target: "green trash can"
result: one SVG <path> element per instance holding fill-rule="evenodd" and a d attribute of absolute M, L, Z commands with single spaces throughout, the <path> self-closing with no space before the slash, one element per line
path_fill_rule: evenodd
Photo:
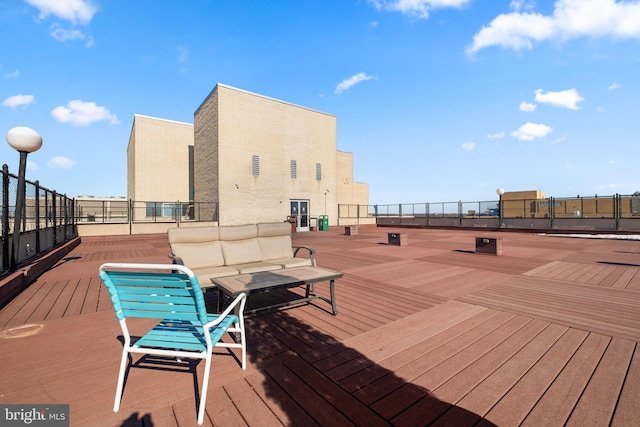
<path fill-rule="evenodd" d="M 328 230 L 329 226 L 328 220 L 328 216 L 326 215 L 320 215 L 318 219 L 318 226 L 319 230 L 326 231 Z"/>

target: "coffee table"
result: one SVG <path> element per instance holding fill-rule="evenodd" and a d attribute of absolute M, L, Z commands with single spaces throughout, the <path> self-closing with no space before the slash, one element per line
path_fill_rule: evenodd
<path fill-rule="evenodd" d="M 334 281 L 343 277 L 343 273 L 318 267 L 305 266 L 278 270 L 237 275 L 211 279 L 212 283 L 218 288 L 218 311 L 220 311 L 223 296 L 235 297 L 241 293 L 246 293 L 248 298 L 255 293 L 305 286 L 305 296 L 294 300 L 246 311 L 249 313 L 283 306 L 310 302 L 316 299 L 320 299 L 330 304 L 334 315 L 338 314 L 335 296 Z M 315 294 L 315 283 L 329 281 L 330 291 L 330 298 Z"/>

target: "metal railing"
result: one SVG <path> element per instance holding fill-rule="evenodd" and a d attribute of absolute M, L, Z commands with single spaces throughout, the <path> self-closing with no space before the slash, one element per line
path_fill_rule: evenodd
<path fill-rule="evenodd" d="M 419 226 L 425 227 L 506 228 L 540 230 L 572 230 L 632 232 L 640 232 L 640 192 L 632 195 L 622 195 L 562 198 L 526 199 L 510 199 L 502 198 L 496 201 L 418 203 L 374 205 L 338 205 L 339 219 L 352 222 L 365 218 L 375 218 L 377 225 Z"/>
<path fill-rule="evenodd" d="M 19 230 L 20 236 L 20 242 L 16 260 L 18 264 L 48 251 L 52 248 L 76 236 L 77 234 L 74 222 L 74 207 L 73 200 L 64 195 L 40 186 L 38 181 L 32 182 L 26 180 L 25 195 L 25 205 L 22 212 Z M 18 177 L 10 173 L 6 164 L 2 167 L 2 182 L 0 216 L 0 221 L 2 225 L 1 237 L 2 243 L 0 247 L 1 255 L 0 274 L 10 269 L 10 255 L 13 250 L 10 243 L 14 232 L 14 221 L 16 210 L 16 201 L 18 182 Z"/>
<path fill-rule="evenodd" d="M 153 201 L 137 201 L 120 198 L 106 199 L 80 198 L 75 200 L 76 224 L 89 224 L 94 223 L 98 224 L 137 223 L 161 223 L 213 221 L 218 221 L 218 202 L 187 202 L 173 201 L 169 202 Z"/>

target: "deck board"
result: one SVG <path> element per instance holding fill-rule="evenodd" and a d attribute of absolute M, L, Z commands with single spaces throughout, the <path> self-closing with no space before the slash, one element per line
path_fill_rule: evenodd
<path fill-rule="evenodd" d="M 358 236 L 345 236 L 337 226 L 328 231 L 293 234 L 294 243 L 315 247 L 318 265 L 345 273 L 335 284 L 339 314 L 331 316 L 328 304 L 321 301 L 248 315 L 248 370 L 240 370 L 236 356 L 222 350 L 214 357 L 204 425 L 234 426 L 325 425 L 435 425 L 448 426 L 633 425 L 640 417 L 640 310 L 640 242 L 624 240 L 578 239 L 501 231 L 505 256 L 474 254 L 474 231 L 360 227 Z M 196 392 L 201 384 L 203 363 L 161 370 L 148 359 L 131 370 L 119 413 L 112 412 L 122 335 L 106 292 L 96 273 L 102 262 L 134 262 L 167 263 L 168 246 L 165 234 L 134 236 L 85 237 L 73 251 L 0 310 L 0 337 L 22 331 L 19 327 L 30 324 L 40 327 L 34 335 L 17 338 L 0 338 L 0 403 L 69 403 L 72 426 L 109 426 L 124 425 L 192 426 L 196 418 Z M 387 245 L 387 232 L 408 233 L 408 247 Z M 274 292 L 249 301 L 253 305 L 267 304 L 288 295 Z M 215 310 L 218 301 L 215 291 L 204 294 L 208 310 Z M 131 326 L 140 331 L 154 322 L 143 321 Z M 321 282 L 315 289 L 326 296 L 329 287 Z"/>

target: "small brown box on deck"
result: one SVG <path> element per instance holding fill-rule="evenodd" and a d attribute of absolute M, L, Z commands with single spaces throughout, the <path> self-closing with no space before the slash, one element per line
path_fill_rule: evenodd
<path fill-rule="evenodd" d="M 503 254 L 502 249 L 502 238 L 476 237 L 475 240 L 475 252 L 483 254 L 497 255 L 499 256 Z"/>
<path fill-rule="evenodd" d="M 388 233 L 388 245 L 404 246 L 408 244 L 408 235 L 403 233 Z"/>
<path fill-rule="evenodd" d="M 357 235 L 358 233 L 358 227 L 356 226 L 345 226 L 345 235 Z"/>

